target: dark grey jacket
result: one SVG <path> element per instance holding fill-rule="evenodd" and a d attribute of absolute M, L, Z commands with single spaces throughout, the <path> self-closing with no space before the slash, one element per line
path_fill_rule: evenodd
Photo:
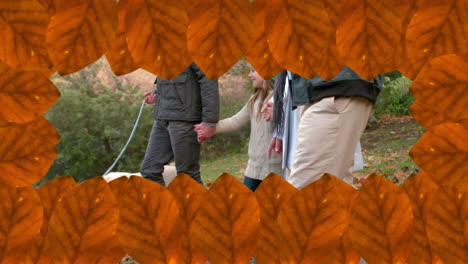
<path fill-rule="evenodd" d="M 219 102 L 218 81 L 208 79 L 202 71 L 193 63 L 181 74 L 171 80 L 167 80 L 157 77 L 155 83 L 157 87 L 156 91 L 157 99 L 155 106 L 154 117 L 157 120 L 187 121 L 198 122 L 217 123 L 219 119 Z"/>

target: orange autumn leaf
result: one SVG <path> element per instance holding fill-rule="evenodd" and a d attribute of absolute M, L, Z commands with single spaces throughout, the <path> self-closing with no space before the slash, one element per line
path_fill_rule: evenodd
<path fill-rule="evenodd" d="M 45 41 L 48 23 L 50 18 L 46 9 L 40 3 L 35 0 L 17 0 L 13 1 L 0 1 L 0 59 L 11 67 L 20 68 L 24 70 L 37 70 L 42 69 L 44 70 L 52 68 L 52 63 L 49 58 Z"/>
<path fill-rule="evenodd" d="M 48 237 L 50 248 L 50 253 L 55 263 L 95 263 L 104 256 L 111 253 L 112 244 L 108 242 L 116 231 L 119 218 L 119 213 L 116 201 L 109 187 L 102 177 L 96 177 L 82 183 L 67 194 L 59 199 L 49 220 Z"/>
<path fill-rule="evenodd" d="M 197 246 L 204 254 L 212 264 L 229 263 L 247 263 L 253 254 L 258 237 L 260 221 L 260 212 L 257 201 L 254 194 L 245 186 L 231 175 L 223 173 L 212 185 L 205 195 L 193 220 L 190 231 L 190 236 L 192 236 Z"/>
<path fill-rule="evenodd" d="M 401 35 L 401 20 L 391 0 L 351 0 L 344 1 L 341 14 L 342 18 L 338 26 L 336 37 L 339 52 L 348 66 L 365 79 L 370 80 L 379 74 L 391 71 L 396 70 L 397 66 L 393 59 L 399 43 Z M 353 13 L 348 11 L 353 9 Z"/>
<path fill-rule="evenodd" d="M 290 245 L 285 250 L 289 250 L 286 261 L 289 263 L 318 263 L 326 258 L 339 242 L 339 239 L 345 230 L 348 224 L 348 218 L 346 210 L 341 207 L 341 200 L 335 187 L 337 179 L 326 174 L 321 179 L 310 184 L 295 194 L 281 207 L 277 222 L 284 238 L 282 243 Z"/>
<path fill-rule="evenodd" d="M 110 238 L 105 242 L 109 247 L 110 248 L 107 252 L 107 254 L 101 256 L 96 263 L 99 264 L 111 264 L 120 263 L 121 260 L 126 256 L 126 252 L 125 251 L 121 245 L 120 242 L 116 236 L 114 236 Z"/>
<path fill-rule="evenodd" d="M 409 57 L 407 59 L 411 60 L 417 73 L 426 64 L 436 57 L 447 54 L 463 54 L 468 52 L 467 36 L 464 27 L 466 27 L 466 19 L 468 12 L 466 1 L 462 0 L 426 0 L 418 5 L 418 9 L 410 22 L 406 33 L 407 49 Z"/>
<path fill-rule="evenodd" d="M 12 68 L 0 61 L 0 105 L 3 105 L 0 109 L 0 118 L 8 122 L 23 123 L 32 121 L 43 115 L 60 97 L 60 93 L 53 83 L 39 71 L 25 71 Z"/>
<path fill-rule="evenodd" d="M 321 263 L 325 264 L 337 264 L 346 263 L 348 264 L 359 263 L 360 259 L 360 256 L 352 246 L 351 240 L 349 236 L 348 228 L 346 228 L 342 235 L 339 239 L 339 244 L 330 252 L 328 257 L 324 259 Z M 346 210 L 349 214 L 352 206 L 356 198 L 357 198 L 358 192 L 350 185 L 330 174 L 329 177 L 335 177 L 335 187 L 338 193 L 341 200 L 340 204 L 342 208 Z"/>
<path fill-rule="evenodd" d="M 55 69 L 62 75 L 71 74 L 87 66 L 99 58 L 108 50 L 116 35 L 117 25 L 117 10 L 115 0 L 56 0 L 54 3 L 55 12 L 49 24 L 46 39 L 49 54 L 54 64 Z"/>
<path fill-rule="evenodd" d="M 41 117 L 31 122 L 22 124 L 0 122 L 0 137 L 3 141 L 0 145 L 0 171 L 3 171 L 0 175 L 0 183 L 7 184 L 14 186 L 28 186 L 38 181 L 44 177 L 55 158 L 57 154 L 55 146 L 59 140 L 59 136 L 55 128 L 45 119 Z"/>
<path fill-rule="evenodd" d="M 439 264 L 443 263 L 439 257 L 432 252 L 426 232 L 426 223 L 427 219 L 426 214 L 426 210 L 431 207 L 434 202 L 433 200 L 436 194 L 438 187 L 425 172 L 419 172 L 421 173 L 411 175 L 405 182 L 403 186 L 403 189 L 407 194 L 410 199 L 412 205 L 414 217 L 414 240 L 411 249 L 410 254 L 407 259 L 408 263 L 416 263 Z"/>
<path fill-rule="evenodd" d="M 406 34 L 409 23 L 417 10 L 418 0 L 395 0 L 395 5 L 399 14 L 401 22 L 402 30 L 400 36 L 400 40 L 397 46 L 396 54 L 393 55 L 393 59 L 396 61 L 397 69 L 406 77 L 412 80 L 416 77 L 417 73 L 416 69 L 411 60 L 409 60 L 408 49 L 406 39 Z"/>
<path fill-rule="evenodd" d="M 259 205 L 261 214 L 261 220 L 260 233 L 254 258 L 260 263 L 282 263 L 281 261 L 286 257 L 281 255 L 282 249 L 280 249 L 288 246 L 283 243 L 283 241 L 277 221 L 281 206 L 288 203 L 290 197 L 298 191 L 298 190 L 283 179 L 278 174 L 271 173 L 264 179 L 255 192 L 255 195 Z"/>
<path fill-rule="evenodd" d="M 124 176 L 115 179 L 109 182 L 108 184 L 116 199 L 118 202 L 120 196 L 125 190 L 125 184 L 127 183 L 128 179 L 128 178 Z"/>
<path fill-rule="evenodd" d="M 179 210 L 181 229 L 180 235 L 182 240 L 182 249 L 179 253 L 181 263 L 203 264 L 206 262 L 206 258 L 199 249 L 195 248 L 195 243 L 190 241 L 189 234 L 190 226 L 206 191 L 204 187 L 194 180 L 188 175 L 184 173 L 180 173 L 169 185 L 167 188 L 172 194 L 176 200 Z"/>
<path fill-rule="evenodd" d="M 31 246 L 31 243 L 40 231 L 43 218 L 43 210 L 38 195 L 31 186 L 17 188 L 8 186 L 1 184 L 0 190 L 0 263 L 27 263 L 26 260 L 27 255 L 23 253 Z"/>
<path fill-rule="evenodd" d="M 37 193 L 39 196 L 43 210 L 43 221 L 40 232 L 37 237 L 34 238 L 34 243 L 30 248 L 28 254 L 32 263 L 40 264 L 50 263 L 52 260 L 49 251 L 49 243 L 47 240 L 47 234 L 50 217 L 59 199 L 73 189 L 77 184 L 71 176 L 61 176 L 48 182 L 37 189 Z"/>
<path fill-rule="evenodd" d="M 445 122 L 452 121 L 458 122 L 463 119 L 468 118 L 468 56 L 448 55 L 444 55 L 431 60 L 420 72 L 410 87 L 411 94 L 416 98 L 417 102 L 414 106 L 411 106 L 411 110 L 414 115 L 415 119 L 427 129 L 431 128 L 431 125 L 437 124 L 436 120 L 445 121 Z M 428 118 L 426 110 L 435 115 Z M 441 117 L 435 113 L 440 113 Z"/>
<path fill-rule="evenodd" d="M 192 2 L 190 25 L 187 33 L 188 49 L 196 63 L 209 79 L 215 79 L 219 77 L 231 68 L 248 49 L 254 36 L 252 7 L 248 0 L 226 0 L 222 1 L 214 0 L 205 0 L 201 1 Z"/>
<path fill-rule="evenodd" d="M 361 256 L 369 263 L 387 263 L 391 264 L 404 263 L 409 253 L 411 244 L 413 239 L 412 235 L 413 223 L 413 214 L 410 200 L 404 191 L 379 175 L 371 174 L 363 184 L 363 186 L 353 204 L 349 221 L 349 235 L 352 241 L 352 245 Z"/>
<path fill-rule="evenodd" d="M 179 236 L 181 231 L 177 229 L 179 218 L 179 212 L 176 201 L 168 190 L 158 183 L 148 180 L 138 176 L 132 176 L 126 181 L 119 181 L 124 186 L 118 197 L 118 204 L 120 211 L 120 220 L 118 228 L 117 236 L 124 250 L 136 260 L 141 263 L 178 263 L 181 245 Z"/>
<path fill-rule="evenodd" d="M 463 122 L 463 118 L 461 117 L 452 115 L 450 112 L 444 111 L 440 111 L 436 108 L 433 108 L 431 104 L 424 103 L 426 100 L 420 100 L 416 99 L 410 107 L 409 110 L 413 118 L 423 127 L 429 129 L 443 123 L 454 123 L 458 121 Z M 466 113 L 461 113 L 462 117 Z M 465 117 L 468 118 L 468 116 Z"/>
<path fill-rule="evenodd" d="M 276 0 L 267 4 L 271 5 L 269 14 L 275 18 L 270 20 L 271 24 L 267 25 L 268 41 L 271 52 L 276 60 L 282 67 L 306 78 L 313 78 L 317 69 L 320 65 L 320 59 L 328 45 L 332 36 L 335 32 L 335 28 L 331 24 L 327 14 L 324 8 L 323 0 L 313 1 Z"/>
<path fill-rule="evenodd" d="M 257 0 L 253 2 L 254 21 L 255 25 L 254 30 L 254 37 L 251 43 L 250 47 L 247 51 L 245 55 L 247 59 L 256 71 L 266 80 L 270 79 L 280 72 L 282 69 L 280 65 L 276 61 L 272 55 L 269 49 L 267 40 L 267 36 L 265 30 L 266 17 L 268 13 L 268 2 L 265 0 Z"/>
<path fill-rule="evenodd" d="M 125 32 L 127 40 L 128 49 L 133 58 L 135 64 L 165 79 L 170 80 L 177 76 L 191 64 L 192 60 L 187 51 L 187 41 L 186 39 L 189 20 L 186 10 L 178 1 L 164 0 L 129 0 L 125 7 Z"/>
<path fill-rule="evenodd" d="M 468 192 L 453 187 L 445 186 L 440 186 L 436 196 L 434 198 L 432 203 L 428 208 L 427 216 L 425 220 L 427 224 L 426 231 L 432 248 L 440 257 L 445 263 L 456 264 L 468 263 Z"/>
<path fill-rule="evenodd" d="M 129 52 L 127 42 L 126 40 L 125 25 L 126 6 L 129 0 L 120 0 L 117 5 L 118 9 L 118 21 L 117 34 L 111 45 L 109 50 L 105 54 L 108 61 L 113 72 L 117 75 L 123 75 L 134 71 L 139 68 L 135 63 L 132 57 Z"/>
<path fill-rule="evenodd" d="M 468 143 L 466 140 L 468 133 L 468 128 L 458 123 L 445 123 L 434 127 L 427 131 L 410 150 L 410 155 L 413 160 L 418 166 L 429 174 L 436 183 L 448 185 L 457 185 L 466 178 L 466 173 L 468 170 Z"/>

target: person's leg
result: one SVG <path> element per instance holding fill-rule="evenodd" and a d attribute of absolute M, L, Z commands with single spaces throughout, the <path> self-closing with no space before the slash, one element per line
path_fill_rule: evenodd
<path fill-rule="evenodd" d="M 164 170 L 164 165 L 168 163 L 173 158 L 173 154 L 168 131 L 166 127 L 167 123 L 162 121 L 155 121 L 152 129 L 145 156 L 141 165 L 140 170 L 142 177 L 159 183 L 165 186 L 164 179 L 162 175 Z"/>
<path fill-rule="evenodd" d="M 197 134 L 194 130 L 194 123 L 190 122 L 176 121 L 170 121 L 168 127 L 169 132 L 171 141 L 177 173 L 185 173 L 189 175 L 196 181 L 203 185 L 203 183 L 200 174 L 200 166 L 199 162 L 200 156 L 200 145 L 197 140 Z"/>
<path fill-rule="evenodd" d="M 368 100 L 357 97 L 328 97 L 312 105 L 305 110 L 301 118 L 298 130 L 298 143 L 296 151 L 296 157 L 291 174 L 288 181 L 299 190 L 314 181 L 319 179 L 324 173 L 330 173 L 347 182 L 352 184 L 352 180 L 347 172 L 353 163 L 354 153 L 357 143 L 364 130 L 371 108 L 371 104 Z"/>
<path fill-rule="evenodd" d="M 262 180 L 255 179 L 245 176 L 244 179 L 244 185 L 245 185 L 254 192 L 258 187 L 262 181 Z"/>

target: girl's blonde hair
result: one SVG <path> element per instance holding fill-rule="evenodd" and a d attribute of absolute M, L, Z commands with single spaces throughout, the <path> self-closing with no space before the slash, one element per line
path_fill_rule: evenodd
<path fill-rule="evenodd" d="M 261 88 L 255 88 L 254 86 L 254 92 L 250 100 L 249 101 L 248 106 L 251 114 L 252 112 L 253 114 L 254 103 L 258 101 L 258 107 L 256 115 L 257 120 L 259 120 L 262 118 L 261 111 L 262 107 L 266 100 L 270 97 L 271 93 L 274 89 L 274 81 L 272 80 L 264 80 Z"/>

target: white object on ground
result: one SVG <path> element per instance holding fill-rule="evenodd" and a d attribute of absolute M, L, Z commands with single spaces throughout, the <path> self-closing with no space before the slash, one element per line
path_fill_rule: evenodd
<path fill-rule="evenodd" d="M 171 181 L 175 178 L 177 174 L 175 166 L 169 165 L 165 165 L 163 175 L 166 186 L 168 186 Z M 140 176 L 141 178 L 141 173 L 137 173 L 119 172 L 111 172 L 104 176 L 103 177 L 105 181 L 108 182 L 124 176 L 128 178 L 131 176 Z"/>

